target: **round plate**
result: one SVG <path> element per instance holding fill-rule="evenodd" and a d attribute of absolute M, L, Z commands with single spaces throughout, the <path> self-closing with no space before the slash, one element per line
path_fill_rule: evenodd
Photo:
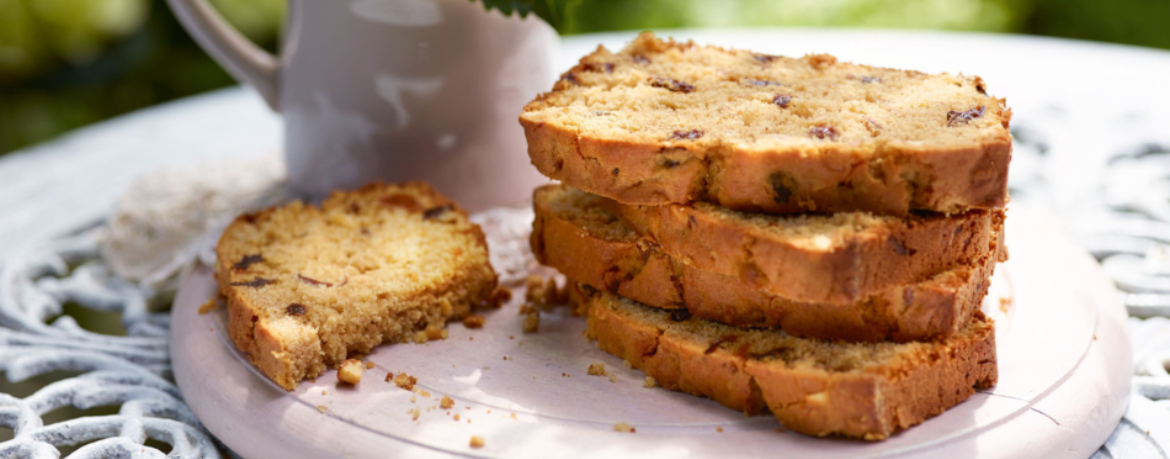
<path fill-rule="evenodd" d="M 507 457 L 651 456 L 655 457 L 787 455 L 810 458 L 969 455 L 975 450 L 982 457 L 1089 456 L 1109 435 L 1125 410 L 1132 362 L 1125 312 L 1111 285 L 1094 260 L 1036 216 L 1013 207 L 1006 228 L 1011 260 L 999 268 L 983 310 L 996 319 L 1000 384 L 919 425 L 880 443 L 814 438 L 776 430 L 778 423 L 770 416 L 745 417 L 710 400 L 660 388 L 644 389 L 642 372 L 624 368 L 621 360 L 601 352 L 583 338 L 584 319 L 568 317 L 566 307 L 542 316 L 539 333 L 523 334 L 517 310 L 523 291 L 501 309 L 489 313 L 486 327 L 475 330 L 451 323 L 449 339 L 422 344 L 383 345 L 365 358 L 375 365 L 357 386 L 338 384 L 334 370 L 288 393 L 257 372 L 227 339 L 222 309 L 201 316 L 197 308 L 214 295 L 215 283 L 207 267 L 196 270 L 184 280 L 175 304 L 172 348 L 176 380 L 188 403 L 210 431 L 235 451 L 247 457 L 377 457 L 392 451 L 396 456 L 465 455 Z M 390 372 L 413 374 L 429 396 L 404 390 L 383 379 Z M 585 374 L 591 363 L 603 363 L 617 381 Z M 475 450 L 468 446 L 471 435 L 484 436 L 487 445 Z M 636 427 L 636 434 L 614 432 L 616 421 Z M 456 401 L 450 410 L 438 407 L 442 395 Z"/>

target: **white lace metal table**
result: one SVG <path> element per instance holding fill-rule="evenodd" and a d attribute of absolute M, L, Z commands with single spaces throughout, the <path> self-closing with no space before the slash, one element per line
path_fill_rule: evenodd
<path fill-rule="evenodd" d="M 236 88 L 150 110 L 70 135 L 56 142 L 0 159 L 0 320 L 0 368 L 9 384 L 42 375 L 56 380 L 23 396 L 0 393 L 0 457 L 58 457 L 60 448 L 75 457 L 219 457 L 224 453 L 183 401 L 171 378 L 167 338 L 170 319 L 165 307 L 174 276 L 200 255 L 200 236 L 222 222 L 209 216 L 230 214 L 239 203 L 278 201 L 279 168 L 270 159 L 250 159 L 252 167 L 239 167 L 239 160 L 278 150 L 278 122 L 253 95 Z M 1135 365 L 1134 394 L 1125 418 L 1094 457 L 1163 457 L 1170 442 L 1170 302 L 1170 130 L 1170 106 L 1151 103 L 1170 100 L 1170 89 L 1161 84 L 1170 74 L 1170 53 L 1052 40 L 931 33 L 927 32 L 757 31 L 677 32 L 697 40 L 787 54 L 827 50 L 848 59 L 934 71 L 947 69 L 978 73 L 992 83 L 991 91 L 1007 96 L 1017 115 L 1012 125 L 1017 141 L 1012 171 L 1013 198 L 1045 210 L 1096 257 L 1116 282 L 1130 311 Z M 179 192 L 162 200 L 131 201 L 117 214 L 115 204 L 132 179 L 164 166 L 179 167 L 178 172 L 138 185 Z M 124 337 L 85 330 L 64 310 L 75 307 L 120 314 Z M 557 67 L 563 67 L 600 41 L 614 47 L 631 35 L 607 34 L 566 39 Z M 117 413 L 46 423 L 44 415 L 67 405 L 83 410 L 116 405 Z M 231 169 L 254 180 L 238 187 L 238 181 L 202 179 Z M 1088 89 L 1111 80 L 1109 97 Z M 211 174 L 190 168 L 196 163 L 209 164 Z M 1100 74 L 1080 63 L 1097 61 Z M 144 242 L 126 244 L 141 230 Z M 1105 69 L 1127 68 L 1122 76 Z"/>

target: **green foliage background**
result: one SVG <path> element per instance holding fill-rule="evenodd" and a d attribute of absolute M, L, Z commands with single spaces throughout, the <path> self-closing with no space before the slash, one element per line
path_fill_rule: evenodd
<path fill-rule="evenodd" d="M 46 140 L 74 128 L 148 106 L 235 83 L 190 40 L 162 0 L 0 0 L 0 154 Z M 633 29 L 696 27 L 856 27 L 930 29 L 1038 34 L 1141 45 L 1170 49 L 1170 0 L 606 0 L 471 0 L 508 14 L 536 14 L 564 34 Z M 270 50 L 275 48 L 286 11 L 286 0 L 210 0 L 227 19 L 251 39 Z"/>

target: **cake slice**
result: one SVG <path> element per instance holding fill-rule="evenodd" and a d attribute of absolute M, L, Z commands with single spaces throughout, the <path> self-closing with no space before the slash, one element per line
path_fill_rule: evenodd
<path fill-rule="evenodd" d="M 351 354 L 366 354 L 378 343 L 403 341 L 428 328 L 440 328 L 449 320 L 462 318 L 475 306 L 490 303 L 498 279 L 488 260 L 488 250 L 482 230 L 470 221 L 466 212 L 423 182 L 398 185 L 372 184 L 351 192 L 336 192 L 319 207 L 297 202 L 238 217 L 224 232 L 217 246 L 217 281 L 228 306 L 230 335 L 237 346 L 264 373 L 285 389 L 293 390 L 301 380 L 316 377 L 328 366 L 337 366 Z"/>
<path fill-rule="evenodd" d="M 991 387 L 998 381 L 993 323 L 978 311 L 959 333 L 945 340 L 930 342 L 857 344 L 797 338 L 779 331 L 741 329 L 695 318 L 675 320 L 669 312 L 578 284 L 571 294 L 571 300 L 588 308 L 586 336 L 597 341 L 602 350 L 628 361 L 667 388 L 711 398 L 724 405 L 750 415 L 770 410 L 786 429 L 813 436 L 837 435 L 872 440 L 883 440 L 898 431 L 918 424 L 969 398 L 975 390 Z"/>
<path fill-rule="evenodd" d="M 844 63 L 828 55 L 811 55 L 798 59 L 661 40 L 645 32 L 618 54 L 601 47 L 564 74 L 551 90 L 528 104 L 520 116 L 533 164 L 544 174 L 565 184 L 630 204 L 658 205 L 702 200 L 739 210 L 776 213 L 865 211 L 906 216 L 912 209 L 952 213 L 971 208 L 1002 208 L 1007 202 L 1007 172 L 1011 154 L 1010 111 L 1003 100 L 989 96 L 981 78 L 944 74 L 936 75 Z"/>
<path fill-rule="evenodd" d="M 600 218 L 618 218 L 630 229 L 643 236 L 667 255 L 687 266 L 733 278 L 773 295 L 797 301 L 840 304 L 856 302 L 893 287 L 919 282 L 958 266 L 974 263 L 987 254 L 995 231 L 1003 217 L 1002 211 L 973 210 L 949 216 L 941 214 L 917 214 L 906 217 L 878 216 L 862 212 L 831 214 L 771 215 L 733 211 L 706 203 L 659 206 L 627 206 L 561 185 L 553 185 L 537 190 L 535 201 L 565 208 L 580 207 L 602 208 L 592 212 Z"/>
<path fill-rule="evenodd" d="M 957 333 L 966 325 L 986 294 L 990 276 L 1000 255 L 997 236 L 974 258 L 924 280 L 895 286 L 869 295 L 860 300 L 837 303 L 799 301 L 768 293 L 737 277 L 723 275 L 680 262 L 666 254 L 660 246 L 637 234 L 604 209 L 600 197 L 562 186 L 545 186 L 534 193 L 535 222 L 531 240 L 532 250 L 538 261 L 554 268 L 574 280 L 657 308 L 680 309 L 705 319 L 742 327 L 779 327 L 796 336 L 857 342 L 925 340 L 948 337 Z"/>

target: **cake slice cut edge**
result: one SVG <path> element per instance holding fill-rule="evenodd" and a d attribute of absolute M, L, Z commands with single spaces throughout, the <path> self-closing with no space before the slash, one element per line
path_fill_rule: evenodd
<path fill-rule="evenodd" d="M 352 355 L 368 354 L 377 344 L 407 341 L 426 329 L 442 328 L 447 321 L 464 317 L 472 308 L 491 305 L 498 279 L 488 260 L 488 250 L 483 232 L 459 206 L 422 181 L 396 185 L 374 183 L 352 191 L 336 191 L 319 207 L 295 202 L 240 216 L 226 229 L 217 245 L 216 278 L 228 308 L 228 329 L 234 343 L 260 371 L 286 390 L 294 390 L 300 381 L 317 377 L 328 367 L 336 366 Z"/>
<path fill-rule="evenodd" d="M 577 283 L 569 296 L 576 306 L 587 309 L 586 337 L 596 341 L 602 350 L 627 361 L 666 388 L 709 398 L 749 415 L 770 411 L 786 429 L 813 436 L 840 436 L 869 440 L 881 440 L 939 414 L 969 398 L 975 391 L 996 385 L 998 375 L 993 322 L 978 311 L 960 333 L 943 341 L 900 343 L 850 343 L 797 338 L 780 331 L 743 329 L 695 318 L 674 321 L 670 313 Z"/>

